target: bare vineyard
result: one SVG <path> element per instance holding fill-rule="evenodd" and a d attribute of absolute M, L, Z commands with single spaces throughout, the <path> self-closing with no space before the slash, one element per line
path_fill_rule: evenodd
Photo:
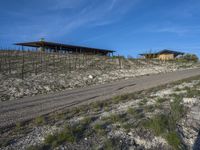
<path fill-rule="evenodd" d="M 81 70 L 85 71 L 92 70 L 114 70 L 124 68 L 129 69 L 131 68 L 146 67 L 150 65 L 157 66 L 168 65 L 172 66 L 173 65 L 183 66 L 187 64 L 181 62 L 175 61 L 171 61 L 165 62 L 157 60 L 136 59 L 130 58 L 126 59 L 122 57 L 112 57 L 92 55 L 80 54 L 69 54 L 56 52 L 38 52 L 30 51 L 8 50 L 0 50 L 0 74 L 7 78 L 11 77 L 15 77 L 23 79 L 31 75 L 36 75 L 42 73 L 56 73 L 65 74 L 69 73 L 73 71 Z"/>
<path fill-rule="evenodd" d="M 120 59 L 116 59 L 109 57 L 103 56 L 99 56 L 80 54 L 73 54 L 53 53 L 39 52 L 25 51 L 5 50 L 1 50 L 0 53 L 0 73 L 7 77 L 18 77 L 23 79 L 27 76 L 33 74 L 37 75 L 37 74 L 45 72 L 48 73 L 62 73 L 64 74 L 69 73 L 72 71 L 78 70 L 83 69 L 81 70 L 96 69 L 102 69 L 111 68 L 111 67 L 116 69 L 121 67 L 121 61 Z M 116 65 L 116 61 L 118 61 L 118 65 Z"/>

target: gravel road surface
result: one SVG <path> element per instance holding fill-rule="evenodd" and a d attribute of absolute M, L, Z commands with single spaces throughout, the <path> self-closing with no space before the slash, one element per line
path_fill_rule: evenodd
<path fill-rule="evenodd" d="M 111 83 L 84 88 L 79 89 L 67 90 L 63 92 L 45 95 L 40 95 L 33 97 L 28 97 L 21 99 L 11 101 L 1 102 L 0 105 L 0 129 L 11 126 L 15 124 L 20 121 L 26 121 L 34 118 L 40 115 L 45 115 L 50 113 L 68 108 L 74 106 L 88 103 L 94 101 L 101 100 L 105 100 L 115 96 L 127 93 L 131 93 L 147 89 L 158 86 L 164 84 L 191 77 L 195 76 L 200 75 L 200 67 L 195 69 L 191 69 L 173 72 L 168 73 L 156 74 L 149 75 L 145 76 L 135 77 L 131 79 L 119 81 Z"/>

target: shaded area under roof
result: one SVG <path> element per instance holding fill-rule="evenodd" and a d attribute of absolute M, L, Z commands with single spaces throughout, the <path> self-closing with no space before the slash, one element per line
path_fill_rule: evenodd
<path fill-rule="evenodd" d="M 69 50 L 74 51 L 78 51 L 76 50 L 80 51 L 81 50 L 82 52 L 87 51 L 87 52 L 89 51 L 94 52 L 94 51 L 98 53 L 103 53 L 108 54 L 106 53 L 111 53 L 115 52 L 114 50 L 110 50 L 95 48 L 80 46 L 72 45 L 57 43 L 52 42 L 40 41 L 34 41 L 36 42 L 31 42 L 19 43 L 15 43 L 15 45 L 23 46 L 32 47 L 38 48 L 41 47 L 47 48 L 55 50 L 60 50 L 67 51 Z"/>

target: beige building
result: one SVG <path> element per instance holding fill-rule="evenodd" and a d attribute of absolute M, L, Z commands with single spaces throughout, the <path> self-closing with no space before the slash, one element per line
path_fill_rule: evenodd
<path fill-rule="evenodd" d="M 146 59 L 152 59 L 167 60 L 172 60 L 176 58 L 178 57 L 176 56 L 184 55 L 184 54 L 183 52 L 179 52 L 170 50 L 162 50 L 162 51 L 155 53 L 149 53 L 139 54 L 142 56 Z"/>
<path fill-rule="evenodd" d="M 175 58 L 174 54 L 159 54 L 157 58 L 160 60 L 171 60 Z"/>

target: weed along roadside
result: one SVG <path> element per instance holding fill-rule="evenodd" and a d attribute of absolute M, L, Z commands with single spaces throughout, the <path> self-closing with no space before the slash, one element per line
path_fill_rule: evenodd
<path fill-rule="evenodd" d="M 194 146 L 195 142 L 198 137 L 198 126 L 195 126 L 194 121 L 198 122 L 193 119 L 193 108 L 197 106 L 198 104 L 200 84 L 200 76 L 191 78 L 175 82 L 175 83 L 163 85 L 158 87 L 130 94 L 114 97 L 105 101 L 101 101 L 93 102 L 88 105 L 84 105 L 69 109 L 64 112 L 50 114 L 47 116 L 41 116 L 36 118 L 32 121 L 23 125 L 16 125 L 15 129 L 10 129 L 10 136 L 6 136 L 5 141 L 1 144 L 4 148 L 23 147 L 30 150 L 37 149 L 70 149 L 74 148 L 81 149 L 131 149 L 129 148 L 138 149 L 190 149 Z M 13 141 L 13 137 L 16 140 L 11 145 L 9 141 Z M 189 123 L 192 119 L 193 124 Z M 33 136 L 37 133 L 38 137 Z M 20 135 L 20 140 L 17 136 Z M 1 136 L 5 134 L 4 132 Z"/>

